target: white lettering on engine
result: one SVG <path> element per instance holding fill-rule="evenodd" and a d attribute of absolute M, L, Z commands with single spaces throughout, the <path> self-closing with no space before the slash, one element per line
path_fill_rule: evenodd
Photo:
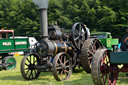
<path fill-rule="evenodd" d="M 3 46 L 11 46 L 11 42 L 3 42 Z"/>
<path fill-rule="evenodd" d="M 15 45 L 26 45 L 27 44 L 26 40 L 25 42 L 15 42 Z"/>

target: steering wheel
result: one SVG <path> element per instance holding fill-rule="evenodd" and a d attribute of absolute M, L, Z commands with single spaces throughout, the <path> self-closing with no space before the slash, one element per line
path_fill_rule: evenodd
<path fill-rule="evenodd" d="M 77 50 L 80 50 L 81 49 L 84 42 L 88 37 L 88 34 L 85 26 L 82 22 L 78 22 L 76 23 L 72 26 L 71 37 L 72 42 L 74 46 Z"/>

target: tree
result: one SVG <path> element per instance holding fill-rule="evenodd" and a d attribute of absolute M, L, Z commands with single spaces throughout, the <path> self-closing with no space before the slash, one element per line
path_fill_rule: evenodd
<path fill-rule="evenodd" d="M 0 8 L 0 28 L 9 29 L 14 29 L 16 34 L 17 35 L 32 36 L 39 37 L 39 16 L 37 7 L 32 2 L 31 0 L 0 0 L 0 5 L 1 3 Z"/>
<path fill-rule="evenodd" d="M 88 26 L 90 28 L 91 32 L 100 31 L 108 31 L 113 33 L 111 34 L 115 37 L 118 37 L 123 35 L 125 33 L 124 31 L 128 25 L 128 1 L 126 0 L 49 0 L 48 17 L 48 22 L 49 24 L 53 24 L 57 22 L 60 27 L 71 30 L 72 26 L 75 22 L 82 22 Z M 0 0 L 0 28 L 10 29 L 14 29 L 16 34 L 19 35 L 23 35 L 34 36 L 38 38 L 39 38 L 40 34 L 40 31 L 39 12 L 37 8 L 31 0 Z"/>

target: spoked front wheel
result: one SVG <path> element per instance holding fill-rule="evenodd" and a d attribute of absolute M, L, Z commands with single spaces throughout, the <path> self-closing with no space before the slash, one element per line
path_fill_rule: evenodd
<path fill-rule="evenodd" d="M 72 71 L 72 62 L 69 55 L 65 53 L 60 53 L 56 55 L 53 62 L 53 72 L 54 78 L 58 81 L 66 80 L 69 79 L 70 75 L 71 77 Z"/>
<path fill-rule="evenodd" d="M 25 80 L 30 80 L 34 79 L 38 77 L 40 73 L 35 67 L 38 65 L 39 65 L 39 57 L 35 54 L 30 54 L 26 55 L 22 60 L 20 69 L 21 71 L 21 73 L 22 75 Z"/>
<path fill-rule="evenodd" d="M 116 85 L 117 78 L 118 76 L 118 72 L 113 70 L 113 66 L 114 68 L 117 66 L 112 65 L 110 62 L 110 51 L 106 49 L 101 49 L 97 51 L 96 52 L 94 55 L 92 62 L 92 68 L 91 69 L 92 77 L 94 84 L 95 85 Z"/>

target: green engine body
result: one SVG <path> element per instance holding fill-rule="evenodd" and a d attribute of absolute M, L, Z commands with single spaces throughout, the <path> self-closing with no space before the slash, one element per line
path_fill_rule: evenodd
<path fill-rule="evenodd" d="M 91 36 L 96 36 L 94 37 L 98 38 L 102 45 L 109 49 L 109 50 L 113 51 L 115 46 L 117 46 L 119 44 L 119 40 L 120 39 L 116 38 L 113 39 L 110 32 L 98 32 L 94 33 L 91 33 Z"/>

